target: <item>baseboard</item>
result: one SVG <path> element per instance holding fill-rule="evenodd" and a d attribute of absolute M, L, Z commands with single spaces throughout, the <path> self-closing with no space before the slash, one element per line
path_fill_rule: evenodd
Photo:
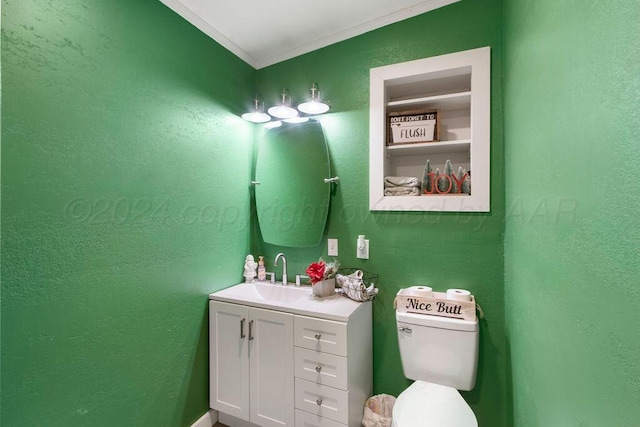
<path fill-rule="evenodd" d="M 191 427 L 212 427 L 218 420 L 218 416 L 217 411 L 211 409 L 201 417 L 195 422 L 193 423 Z"/>

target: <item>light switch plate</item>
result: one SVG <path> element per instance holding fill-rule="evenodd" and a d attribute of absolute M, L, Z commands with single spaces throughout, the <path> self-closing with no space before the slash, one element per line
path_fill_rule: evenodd
<path fill-rule="evenodd" d="M 328 241 L 328 256 L 338 256 L 338 239 L 329 238 Z"/>

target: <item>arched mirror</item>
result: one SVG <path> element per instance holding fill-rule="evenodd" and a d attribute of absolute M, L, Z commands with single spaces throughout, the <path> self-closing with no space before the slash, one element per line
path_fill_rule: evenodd
<path fill-rule="evenodd" d="M 265 131 L 259 141 L 255 173 L 255 180 L 260 184 L 255 186 L 255 198 L 258 221 L 264 242 L 275 245 L 291 247 L 306 247 L 317 246 L 321 241 L 327 217 L 331 186 L 323 180 L 330 177 L 328 149 L 321 124 L 314 119 L 303 123 L 283 123 L 282 126 Z"/>

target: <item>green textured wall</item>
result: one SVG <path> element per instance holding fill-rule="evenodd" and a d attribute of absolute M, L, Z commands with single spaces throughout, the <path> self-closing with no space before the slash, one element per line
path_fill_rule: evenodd
<path fill-rule="evenodd" d="M 505 90 L 506 194 L 505 281 L 507 330 L 513 370 L 514 426 L 637 426 L 640 419 L 640 291 L 639 285 L 640 199 L 640 27 L 640 4 L 637 0 L 603 1 L 505 0 Z"/>
<path fill-rule="evenodd" d="M 501 106 L 502 92 L 501 2 L 497 1 L 465 1 L 401 22 L 258 71 L 258 87 L 267 101 L 275 99 L 282 88 L 287 87 L 298 100 L 307 94 L 312 81 L 317 81 L 325 98 L 331 101 L 333 110 L 321 118 L 327 136 L 334 174 L 340 176 L 340 184 L 332 202 L 326 237 L 339 238 L 339 260 L 346 266 L 359 267 L 379 274 L 381 292 L 374 304 L 374 353 L 372 359 L 374 375 L 374 392 L 398 395 L 410 382 L 403 377 L 398 350 L 393 300 L 398 288 L 427 283 L 439 291 L 454 287 L 471 289 L 487 315 L 481 326 L 481 349 L 478 380 L 475 391 L 463 394 L 476 413 L 481 426 L 506 426 L 507 397 L 502 254 L 504 207 L 502 116 Z M 491 214 L 397 213 L 370 212 L 368 208 L 369 170 L 369 68 L 473 48 L 492 46 Z M 267 255 L 268 270 L 272 272 L 274 255 L 281 250 L 288 256 L 290 276 L 303 272 L 309 262 L 326 253 L 326 238 L 318 248 L 293 249 L 266 245 L 255 235 L 253 253 Z M 355 241 L 359 233 L 370 239 L 370 259 L 365 261 L 355 259 Z"/>
<path fill-rule="evenodd" d="M 253 129 L 236 115 L 244 108 L 239 102 L 252 96 L 256 72 L 157 1 L 45 0 L 2 0 L 2 412 L 0 425 L 8 426 L 187 426 L 208 410 L 207 324 L 206 315 L 207 293 L 240 280 L 242 263 L 249 246 L 249 201 L 247 185 L 250 178 Z"/>

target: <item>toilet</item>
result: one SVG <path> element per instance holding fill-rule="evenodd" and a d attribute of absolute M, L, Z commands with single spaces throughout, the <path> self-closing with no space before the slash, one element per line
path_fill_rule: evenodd
<path fill-rule="evenodd" d="M 472 410 L 457 390 L 471 391 L 475 384 L 477 368 L 479 328 L 477 320 L 467 320 L 422 314 L 396 312 L 399 345 L 404 375 L 416 381 L 399 395 L 393 408 L 391 427 L 478 427 L 477 420 Z"/>

